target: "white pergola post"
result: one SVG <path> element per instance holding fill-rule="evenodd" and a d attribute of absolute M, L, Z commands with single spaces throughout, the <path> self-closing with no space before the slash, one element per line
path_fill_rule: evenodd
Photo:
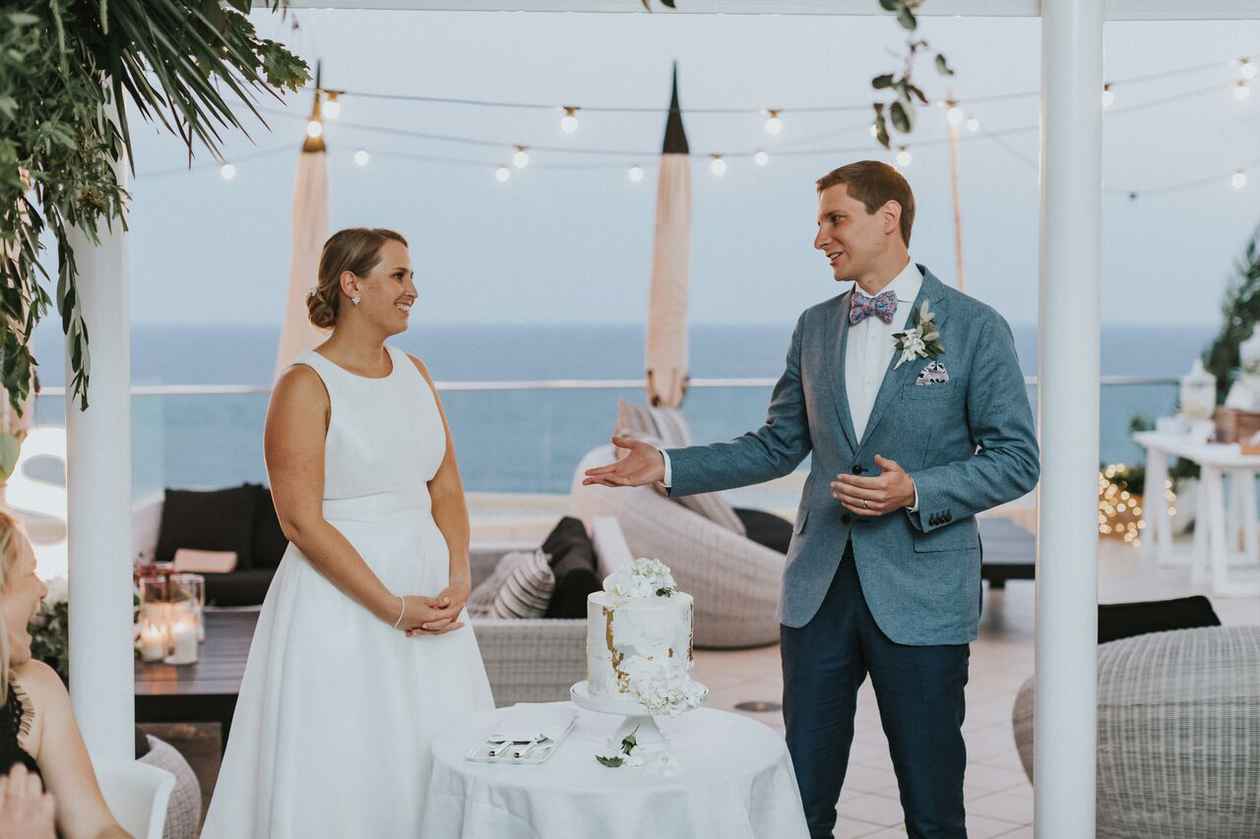
<path fill-rule="evenodd" d="M 1042 462 L 1036 578 L 1035 835 L 1040 839 L 1093 839 L 1095 833 L 1097 642 L 1097 471 L 1099 460 L 1101 215 L 1101 120 L 1103 4 L 1095 0 L 1045 0 L 1042 7 L 1041 221 L 1039 328 L 1039 406 Z"/>
<path fill-rule="evenodd" d="M 129 302 L 125 237 L 117 222 L 113 230 L 101 229 L 99 246 L 78 230 L 71 240 L 80 274 L 77 287 L 91 345 L 89 408 L 83 412 L 67 386 L 66 405 L 70 678 L 73 711 L 95 764 L 129 762 L 134 759 L 134 665 L 132 641 L 132 598 L 130 356 Z M 115 167 L 120 184 L 126 187 L 126 166 Z M 72 381 L 67 360 L 67 382 Z"/>

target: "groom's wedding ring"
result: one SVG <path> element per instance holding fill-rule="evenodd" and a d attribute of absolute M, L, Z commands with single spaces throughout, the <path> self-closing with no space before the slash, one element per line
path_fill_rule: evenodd
<path fill-rule="evenodd" d="M 862 500 L 862 501 L 864 508 L 869 509 L 869 502 L 865 499 Z"/>

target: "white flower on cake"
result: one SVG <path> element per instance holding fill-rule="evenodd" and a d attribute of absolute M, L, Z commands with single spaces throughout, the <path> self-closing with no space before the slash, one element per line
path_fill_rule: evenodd
<path fill-rule="evenodd" d="M 621 670 L 628 678 L 630 693 L 635 696 L 649 713 L 673 716 L 700 707 L 707 696 L 708 690 L 691 679 L 685 671 L 669 665 L 668 660 L 662 657 L 655 660 L 634 654 L 624 659 L 621 664 Z"/>
<path fill-rule="evenodd" d="M 640 558 L 633 561 L 629 569 L 616 572 L 604 579 L 604 590 L 620 599 L 634 599 L 655 596 L 671 596 L 677 589 L 676 583 L 668 566 L 656 559 Z"/>

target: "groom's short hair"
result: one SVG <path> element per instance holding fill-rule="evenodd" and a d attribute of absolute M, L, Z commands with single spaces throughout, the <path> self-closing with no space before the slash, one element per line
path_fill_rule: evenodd
<path fill-rule="evenodd" d="M 819 193 L 833 186 L 845 184 L 849 196 L 862 202 L 868 214 L 872 214 L 889 201 L 895 201 L 901 206 L 900 230 L 904 245 L 909 246 L 915 211 L 914 197 L 909 184 L 895 167 L 880 161 L 866 160 L 845 165 L 828 173 L 817 180 L 816 185 Z"/>

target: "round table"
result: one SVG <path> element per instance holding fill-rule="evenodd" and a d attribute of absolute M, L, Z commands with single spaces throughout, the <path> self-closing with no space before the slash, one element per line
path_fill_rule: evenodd
<path fill-rule="evenodd" d="M 568 837 L 615 839 L 649 836 L 661 839 L 806 839 L 808 832 L 793 768 L 781 735 L 760 723 L 732 713 L 702 708 L 675 718 L 656 718 L 678 767 L 671 776 L 650 767 L 603 767 L 593 757 L 602 752 L 623 718 L 578 709 L 570 703 L 558 703 L 578 712 L 577 724 L 546 763 L 530 766 L 481 763 L 467 760 L 465 754 L 493 728 L 494 712 L 475 715 L 466 725 L 442 734 L 433 744 L 433 769 L 421 835 L 454 839 L 562 839 Z"/>

